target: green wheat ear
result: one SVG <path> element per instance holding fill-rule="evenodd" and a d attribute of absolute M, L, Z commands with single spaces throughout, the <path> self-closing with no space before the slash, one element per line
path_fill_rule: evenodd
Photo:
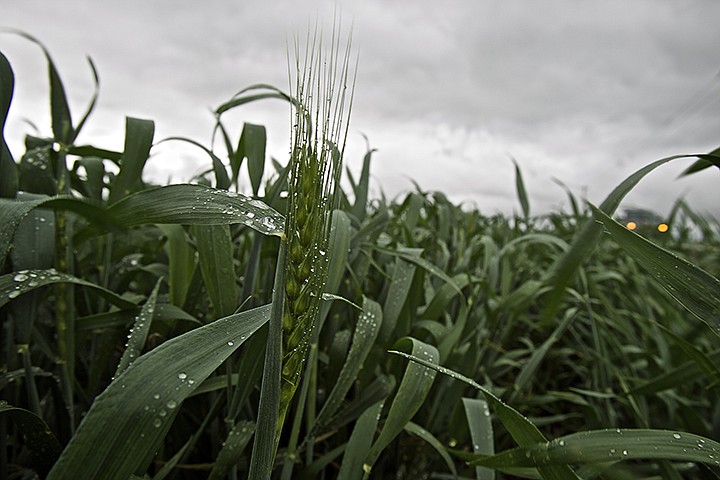
<path fill-rule="evenodd" d="M 294 69 L 289 66 L 290 87 L 296 102 L 294 110 L 288 209 L 285 228 L 286 254 L 284 267 L 286 274 L 283 319 L 282 365 L 278 428 L 282 427 L 286 413 L 299 383 L 327 278 L 328 248 L 331 213 L 336 204 L 336 189 L 340 175 L 354 88 L 354 73 L 350 79 L 350 63 L 351 41 L 349 36 L 342 50 L 339 32 L 333 27 L 329 52 L 324 50 L 321 34 L 316 31 L 312 39 L 308 38 L 302 61 L 297 39 L 295 43 L 295 60 Z"/>

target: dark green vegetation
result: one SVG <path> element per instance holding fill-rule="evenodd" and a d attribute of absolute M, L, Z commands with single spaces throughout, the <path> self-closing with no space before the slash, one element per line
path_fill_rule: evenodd
<path fill-rule="evenodd" d="M 96 91 L 84 116 L 74 123 L 58 74 L 48 55 L 53 134 L 46 138 L 27 136 L 25 156 L 12 160 L 3 138 L 0 153 L 0 320 L 2 324 L 0 387 L 0 474 L 1 478 L 150 478 L 247 478 L 250 468 L 283 479 L 490 478 L 717 478 L 720 473 L 720 281 L 706 272 L 720 272 L 720 234 L 716 223 L 698 217 L 681 202 L 666 221 L 674 232 L 651 243 L 610 219 L 624 197 L 648 172 L 670 161 L 691 163 L 688 173 L 716 174 L 717 156 L 664 158 L 647 166 L 620 184 L 599 207 L 582 207 L 569 192 L 573 212 L 532 217 L 519 168 L 516 181 L 522 214 L 511 218 L 464 210 L 439 193 L 416 191 L 394 201 L 367 198 L 371 152 L 367 152 L 362 171 L 339 196 L 326 246 L 318 247 L 327 277 L 312 330 L 301 334 L 302 361 L 281 350 L 282 308 L 287 298 L 297 302 L 310 295 L 299 278 L 305 255 L 294 266 L 284 263 L 285 213 L 295 197 L 282 192 L 312 191 L 311 185 L 288 185 L 288 166 L 281 162 L 266 163 L 264 127 L 225 125 L 222 114 L 252 101 L 297 101 L 270 86 L 251 86 L 217 109 L 217 148 L 204 147 L 211 167 L 191 184 L 161 187 L 145 184 L 141 175 L 155 140 L 152 121 L 128 118 L 123 152 L 74 143 L 95 103 Z M 281 402 L 280 368 L 301 368 L 297 383 L 279 439 L 274 434 Z M 0 55 L 0 130 L 5 122 L 14 84 L 10 62 Z M 295 209 L 295 222 L 307 220 Z"/>

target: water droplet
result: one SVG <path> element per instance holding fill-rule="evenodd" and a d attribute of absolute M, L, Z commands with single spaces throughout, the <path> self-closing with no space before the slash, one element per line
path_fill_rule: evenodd
<path fill-rule="evenodd" d="M 160 395 L 157 393 L 153 395 L 153 398 L 157 400 L 160 398 Z"/>
<path fill-rule="evenodd" d="M 677 433 L 674 433 L 673 436 L 673 438 L 677 439 L 681 439 L 681 435 Z"/>
<path fill-rule="evenodd" d="M 161 409 L 158 413 L 160 417 L 165 417 L 167 414 L 167 412 L 163 409 Z"/>
<path fill-rule="evenodd" d="M 628 454 L 628 451 L 627 450 L 623 450 L 622 454 L 625 456 L 629 455 Z"/>
<path fill-rule="evenodd" d="M 171 400 L 166 403 L 167 408 L 172 409 L 176 408 L 177 404 L 174 400 Z"/>
<path fill-rule="evenodd" d="M 162 423 L 161 419 L 157 418 L 153 420 L 153 425 L 155 428 L 159 428 L 160 427 Z"/>
<path fill-rule="evenodd" d="M 11 299 L 18 297 L 20 295 L 20 291 L 18 290 L 14 290 L 10 292 L 9 292 L 7 296 Z"/>
<path fill-rule="evenodd" d="M 185 380 L 187 378 L 187 374 L 185 372 L 182 372 L 178 373 L 178 379 L 183 380 Z"/>
<path fill-rule="evenodd" d="M 268 206 L 264 203 L 260 201 L 255 199 L 251 199 L 248 203 L 253 206 L 260 209 L 264 210 L 268 209 Z"/>
<path fill-rule="evenodd" d="M 228 341 L 227 344 L 229 346 L 233 346 L 234 344 L 234 342 L 230 341 Z"/>

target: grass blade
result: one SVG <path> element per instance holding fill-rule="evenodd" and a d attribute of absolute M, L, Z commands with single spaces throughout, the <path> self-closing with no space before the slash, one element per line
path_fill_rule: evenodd
<path fill-rule="evenodd" d="M 253 422 L 241 421 L 235 425 L 228 435 L 219 453 L 207 480 L 220 480 L 225 478 L 230 469 L 238 463 L 243 456 L 244 450 L 253 435 L 255 429 Z"/>
<path fill-rule="evenodd" d="M 384 403 L 384 399 L 376 403 L 364 411 L 358 419 L 348 442 L 338 475 L 338 480 L 360 480 L 364 472 L 368 471 L 365 462 L 366 456 L 370 449 Z"/>
<path fill-rule="evenodd" d="M 14 198 L 18 190 L 18 174 L 16 165 L 4 137 L 4 129 L 10 106 L 13 94 L 14 86 L 14 75 L 10 64 L 6 57 L 0 51 L 0 197 L 7 198 Z"/>
<path fill-rule="evenodd" d="M 588 220 L 580 231 L 576 234 L 569 250 L 555 262 L 546 275 L 546 283 L 553 286 L 548 296 L 547 302 L 542 312 L 541 322 L 545 327 L 551 324 L 561 303 L 566 288 L 570 283 L 580 265 L 590 254 L 595 248 L 602 232 L 602 225 Z M 671 161 L 682 158 L 698 157 L 702 155 L 678 155 L 664 158 L 651 163 L 640 169 L 628 177 L 610 193 L 600 206 L 601 210 L 611 216 L 618 207 L 623 198 L 648 174 L 657 168 Z"/>
<path fill-rule="evenodd" d="M 463 398 L 462 400 L 473 444 L 473 453 L 481 455 L 494 455 L 494 437 L 492 423 L 488 403 L 481 399 Z M 477 480 L 495 480 L 495 471 L 482 467 L 476 467 L 476 476 Z"/>
<path fill-rule="evenodd" d="M 316 419 L 315 427 L 320 430 L 327 421 L 331 419 L 340 406 L 346 395 L 356 380 L 365 360 L 374 344 L 382 322 L 382 313 L 380 305 L 365 296 L 363 304 L 363 310 L 357 321 L 350 349 L 347 355 L 345 363 L 335 384 Z"/>
<path fill-rule="evenodd" d="M 0 276 L 0 308 L 19 296 L 38 288 L 48 285 L 62 283 L 70 283 L 90 287 L 100 295 L 111 303 L 121 308 L 127 309 L 136 307 L 135 304 L 111 291 L 99 286 L 95 284 L 68 274 L 59 273 L 54 269 L 27 269 Z"/>
<path fill-rule="evenodd" d="M 154 134 L 154 122 L 135 118 L 127 117 L 124 151 L 120 163 L 120 170 L 111 186 L 109 199 L 109 203 L 114 203 L 126 196 L 142 189 L 142 172 L 149 156 Z"/>
<path fill-rule="evenodd" d="M 243 224 L 263 234 L 279 236 L 283 236 L 284 220 L 282 215 L 264 203 L 237 193 L 197 185 L 181 184 L 144 190 L 122 199 L 107 210 L 116 222 L 124 226 L 134 226 L 151 223 L 172 223 L 188 225 L 208 225 Z"/>
<path fill-rule="evenodd" d="M 62 451 L 62 447 L 43 419 L 32 412 L 24 409 L 10 405 L 4 401 L 0 401 L 0 415 L 6 414 L 12 419 L 22 433 L 23 437 L 30 452 L 32 464 L 42 478 L 47 474 Z"/>
<path fill-rule="evenodd" d="M 526 221 L 529 217 L 530 213 L 530 209 L 528 197 L 526 189 L 524 183 L 521 170 L 519 165 L 517 161 L 513 158 L 512 160 L 515 167 L 516 190 L 521 207 L 522 211 L 523 217 Z"/>
<path fill-rule="evenodd" d="M 404 374 L 396 395 L 391 405 L 383 428 L 367 455 L 363 468 L 368 476 L 372 467 L 382 452 L 406 426 L 423 403 L 432 385 L 436 372 L 424 366 L 413 363 L 409 363 Z M 437 365 L 439 354 L 436 348 L 411 337 L 406 337 L 397 341 L 396 346 L 404 348 L 409 348 L 412 352 L 413 357 L 422 357 L 428 364 Z"/>
<path fill-rule="evenodd" d="M 622 429 L 588 431 L 559 437 L 550 442 L 513 449 L 488 458 L 480 459 L 470 463 L 495 468 L 545 466 L 575 464 L 579 465 L 634 460 L 656 459 L 697 462 L 720 467 L 720 443 L 704 437 L 688 433 L 662 430 Z"/>
<path fill-rule="evenodd" d="M 285 274 L 284 265 L 286 253 L 285 242 L 281 242 L 278 258 L 273 289 L 270 319 L 268 327 L 268 340 L 266 345 L 256 427 L 256 432 L 250 462 L 249 479 L 261 479 L 270 478 L 278 445 L 277 440 L 279 436 L 278 425 L 280 397 L 282 360 L 282 325 L 284 305 L 284 292 Z"/>
<path fill-rule="evenodd" d="M 506 404 L 490 391 L 473 380 L 451 370 L 410 354 L 397 351 L 390 352 L 404 357 L 414 362 L 468 384 L 481 391 L 515 441 L 522 446 L 530 446 L 547 440 L 534 424 L 512 407 Z M 552 465 L 538 468 L 543 478 L 562 479 L 578 479 L 577 475 L 568 466 L 560 466 Z"/>
<path fill-rule="evenodd" d="M 140 355 L 145 345 L 150 328 L 153 319 L 158 293 L 162 280 L 160 279 L 157 283 L 148 299 L 135 319 L 129 333 L 127 345 L 120 360 L 113 379 L 117 377 L 130 367 L 133 363 Z"/>
<path fill-rule="evenodd" d="M 596 207 L 591 205 L 595 217 L 605 228 L 620 247 L 633 257 L 642 268 L 649 271 L 667 293 L 692 314 L 707 325 L 716 335 L 720 336 L 720 280 L 684 259 L 656 245 L 640 236 L 628 230 Z"/>
<path fill-rule="evenodd" d="M 263 84 L 256 84 L 245 88 L 239 92 L 229 101 L 222 104 L 215 110 L 215 114 L 219 116 L 227 111 L 242 105 L 256 101 L 266 99 L 278 99 L 285 100 L 294 105 L 297 105 L 297 101 L 287 94 L 271 85 Z M 246 93 L 254 91 L 257 90 L 264 90 L 264 93 L 254 94 L 248 94 Z"/>
<path fill-rule="evenodd" d="M 385 345 L 393 339 L 393 334 L 402 310 L 405 304 L 412 285 L 412 283 L 417 265 L 400 257 L 396 257 L 393 268 L 391 281 L 383 308 L 383 324 L 379 335 L 381 344 Z M 403 250 L 410 255 L 419 258 L 423 249 L 416 249 L 404 248 Z"/>
<path fill-rule="evenodd" d="M 265 126 L 245 123 L 239 140 L 236 159 L 240 163 L 245 157 L 248 161 L 247 166 L 252 188 L 254 195 L 258 195 L 263 175 L 265 162 L 266 140 L 266 131 Z"/>
<path fill-rule="evenodd" d="M 223 318 L 170 340 L 139 358 L 96 399 L 73 437 L 48 476 L 49 480 L 66 478 L 85 479 L 101 478 L 124 480 L 134 473 L 142 473 L 150 459 L 147 453 L 156 451 L 170 427 L 171 421 L 183 401 L 249 337 L 269 319 L 271 307 L 267 305 L 249 311 Z"/>
<path fill-rule="evenodd" d="M 702 362 L 694 361 L 686 362 L 675 368 L 650 380 L 645 382 L 629 391 L 627 395 L 652 395 L 670 389 L 679 387 L 694 381 L 699 381 L 705 378 L 707 371 L 700 366 Z M 720 364 L 720 351 L 716 351 L 707 355 L 708 361 L 715 365 Z"/>
<path fill-rule="evenodd" d="M 192 232 L 196 239 L 197 249 L 199 257 L 199 264 L 205 285 L 217 318 L 229 315 L 236 310 L 238 303 L 238 293 L 236 284 L 233 257 L 233 247 L 229 225 L 208 225 L 206 226 L 194 226 Z"/>
<path fill-rule="evenodd" d="M 19 202 L 14 200 L 0 198 L 0 225 L 4 226 L 0 230 L 0 271 L 3 269 L 17 229 L 21 221 L 35 208 L 41 207 L 57 209 L 67 209 L 85 217 L 95 224 L 110 230 L 118 228 L 109 220 L 106 211 L 97 204 L 84 200 L 65 197 L 53 197 L 49 198 Z"/>
<path fill-rule="evenodd" d="M 183 307 L 195 266 L 195 252 L 188 243 L 186 236 L 185 229 L 179 225 L 166 225 L 159 225 L 159 227 L 167 239 L 166 249 L 167 248 L 169 268 L 169 275 L 168 279 L 169 289 L 170 303 L 179 307 Z"/>
<path fill-rule="evenodd" d="M 439 440 L 428 431 L 422 427 L 412 422 L 408 422 L 404 428 L 405 431 L 411 434 L 418 436 L 434 448 L 445 462 L 451 472 L 452 472 L 453 478 L 457 479 L 457 472 L 453 461 L 445 448 Z"/>
<path fill-rule="evenodd" d="M 370 164 L 372 154 L 377 150 L 368 148 L 368 150 L 363 159 L 363 163 L 360 177 L 357 183 L 354 187 L 354 203 L 351 212 L 353 216 L 361 222 L 365 219 L 369 192 Z"/>

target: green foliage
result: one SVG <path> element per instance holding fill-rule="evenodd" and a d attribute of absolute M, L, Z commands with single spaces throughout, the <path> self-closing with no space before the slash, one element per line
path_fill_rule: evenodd
<path fill-rule="evenodd" d="M 292 96 L 266 84 L 247 87 L 215 110 L 218 147 L 183 138 L 209 159 L 207 170 L 188 184 L 155 186 L 142 177 L 155 141 L 152 121 L 127 118 L 123 152 L 74 143 L 97 101 L 98 75 L 90 61 L 96 89 L 81 121 L 73 123 L 63 84 L 46 48 L 41 47 L 49 66 L 51 122 L 48 137 L 26 137 L 27 152 L 15 162 L 2 139 L 0 154 L 0 356 L 1 478 L 207 478 L 342 479 L 383 478 L 715 478 L 720 467 L 720 429 L 718 321 L 720 309 L 720 229 L 680 200 L 667 219 L 672 233 L 649 241 L 611 219 L 625 196 L 648 172 L 687 157 L 671 157 L 650 163 L 621 183 L 599 207 L 583 207 L 568 190 L 572 212 L 532 217 L 520 165 L 516 162 L 516 188 L 522 213 L 513 217 L 490 216 L 452 204 L 441 192 L 412 191 L 394 200 L 369 198 L 371 148 L 348 192 L 336 190 L 346 120 L 331 122 L 324 138 L 299 88 Z M 285 165 L 266 163 L 266 128 L 256 124 L 226 125 L 224 112 L 267 99 L 283 100 L 299 114 L 293 153 Z M 4 126 L 15 82 L 9 60 L 0 55 L 0 117 Z M 716 164 L 717 150 L 689 166 L 688 174 Z M 348 77 L 334 85 L 338 95 Z"/>

